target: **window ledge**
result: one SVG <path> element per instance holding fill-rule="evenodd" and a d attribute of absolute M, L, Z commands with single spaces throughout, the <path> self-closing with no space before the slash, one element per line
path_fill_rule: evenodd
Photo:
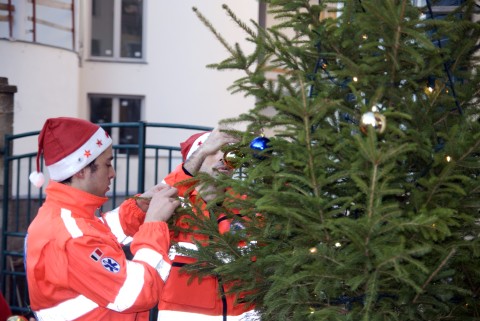
<path fill-rule="evenodd" d="M 146 60 L 140 59 L 127 59 L 115 58 L 103 59 L 105 58 L 89 57 L 91 58 L 87 58 L 83 61 L 88 62 L 96 62 L 115 63 L 119 63 L 138 64 L 148 64 Z"/>

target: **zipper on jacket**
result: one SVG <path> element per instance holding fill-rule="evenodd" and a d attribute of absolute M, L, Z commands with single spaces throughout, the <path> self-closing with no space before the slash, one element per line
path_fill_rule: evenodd
<path fill-rule="evenodd" d="M 227 311 L 228 309 L 226 297 L 224 287 L 220 276 L 217 277 L 219 284 L 220 289 L 222 304 L 222 309 L 223 321 L 227 321 Z"/>

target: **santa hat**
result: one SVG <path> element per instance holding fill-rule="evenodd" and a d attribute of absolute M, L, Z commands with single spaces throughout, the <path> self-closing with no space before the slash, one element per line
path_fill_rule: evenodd
<path fill-rule="evenodd" d="M 197 150 L 200 145 L 202 145 L 209 136 L 211 132 L 201 132 L 203 133 L 198 133 L 193 135 L 183 142 L 180 145 L 183 161 L 185 161 Z"/>
<path fill-rule="evenodd" d="M 93 161 L 112 144 L 112 140 L 107 132 L 97 125 L 85 120 L 75 118 L 63 117 L 47 119 L 40 133 L 38 140 L 38 149 L 36 161 L 37 170 L 31 173 L 29 179 L 36 187 L 41 187 L 45 180 L 43 175 L 40 171 L 40 161 L 42 153 L 51 179 L 55 181 L 62 181 L 74 175 Z"/>

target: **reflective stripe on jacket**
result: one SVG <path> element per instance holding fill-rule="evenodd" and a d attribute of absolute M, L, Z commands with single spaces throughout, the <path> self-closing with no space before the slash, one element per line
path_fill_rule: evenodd
<path fill-rule="evenodd" d="M 139 209 L 133 199 L 125 201 L 117 211 L 118 226 L 122 226 L 123 232 L 127 237 L 135 235 L 130 247 L 134 256 L 132 261 L 127 260 L 120 244 L 108 225 L 101 219 L 95 216 L 95 212 L 102 206 L 107 199 L 75 189 L 67 185 L 51 181 L 46 190 L 46 199 L 29 228 L 26 249 L 26 261 L 27 277 L 31 307 L 39 320 L 117 320 L 148 320 L 149 309 L 155 306 L 171 267 L 167 252 L 169 245 L 169 232 L 165 222 L 150 222 L 143 224 L 145 213 Z"/>

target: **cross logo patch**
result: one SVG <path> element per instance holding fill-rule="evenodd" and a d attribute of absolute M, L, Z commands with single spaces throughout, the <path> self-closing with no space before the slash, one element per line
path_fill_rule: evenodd
<path fill-rule="evenodd" d="M 118 273 L 120 270 L 120 264 L 113 259 L 111 258 L 105 257 L 107 258 L 103 258 L 101 262 L 102 262 L 103 267 L 108 271 L 114 273 Z"/>

